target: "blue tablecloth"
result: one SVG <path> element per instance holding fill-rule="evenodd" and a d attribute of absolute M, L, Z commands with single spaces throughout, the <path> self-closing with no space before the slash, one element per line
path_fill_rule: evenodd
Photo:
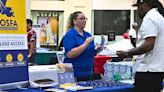
<path fill-rule="evenodd" d="M 106 87 L 101 87 L 95 88 L 91 90 L 75 91 L 78 92 L 132 92 L 133 85 L 128 85 L 124 86 L 120 86 Z M 7 92 L 44 92 L 44 90 L 40 89 L 34 89 L 28 88 L 30 89 L 18 89 L 10 90 Z M 72 91 L 66 91 L 69 92 L 74 92 Z"/>

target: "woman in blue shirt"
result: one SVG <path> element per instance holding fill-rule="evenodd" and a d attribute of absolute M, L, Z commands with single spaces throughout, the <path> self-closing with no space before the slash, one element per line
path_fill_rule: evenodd
<path fill-rule="evenodd" d="M 63 44 L 65 51 L 65 56 L 64 63 L 72 63 L 73 65 L 75 77 L 77 78 L 77 81 L 83 81 L 90 80 L 91 77 L 93 73 L 94 54 L 94 50 L 95 48 L 93 40 L 94 40 L 94 37 L 91 36 L 91 34 L 85 31 L 84 32 L 84 28 L 86 24 L 87 19 L 83 13 L 79 11 L 72 13 L 69 18 L 68 23 L 68 31 L 65 35 L 63 39 Z"/>

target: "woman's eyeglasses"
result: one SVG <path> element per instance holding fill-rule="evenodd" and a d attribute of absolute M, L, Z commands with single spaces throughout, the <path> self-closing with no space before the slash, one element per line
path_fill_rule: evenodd
<path fill-rule="evenodd" d="M 87 21 L 89 19 L 85 17 L 80 17 L 82 18 L 77 18 L 77 20 L 83 20 Z"/>

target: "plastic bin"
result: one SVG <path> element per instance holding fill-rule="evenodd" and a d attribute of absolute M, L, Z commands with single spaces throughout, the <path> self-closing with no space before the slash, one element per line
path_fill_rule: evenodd
<path fill-rule="evenodd" d="M 46 65 L 53 64 L 54 62 L 54 65 L 56 61 L 57 63 L 57 58 L 56 53 L 37 53 L 35 59 L 35 63 L 39 65 Z"/>
<path fill-rule="evenodd" d="M 109 56 L 103 56 L 97 55 L 99 56 L 95 56 L 94 59 L 94 71 L 95 73 L 99 73 L 104 74 L 104 70 L 103 66 L 106 62 L 107 60 L 111 60 L 113 58 Z"/>

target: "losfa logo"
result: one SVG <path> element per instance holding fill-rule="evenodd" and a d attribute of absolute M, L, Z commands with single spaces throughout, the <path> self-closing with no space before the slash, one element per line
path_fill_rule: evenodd
<path fill-rule="evenodd" d="M 11 19 L 0 19 L 0 30 L 17 30 L 18 29 L 16 20 L 14 20 L 10 18 Z M 12 12 L 12 8 L 10 7 L 6 7 L 6 1 L 8 0 L 0 0 L 0 14 L 5 15 L 8 17 L 14 17 L 14 12 Z"/>
<path fill-rule="evenodd" d="M 7 15 L 9 17 L 14 16 L 12 11 L 11 8 L 12 7 L 6 7 L 6 0 L 0 0 L 0 13 L 3 14 Z"/>

